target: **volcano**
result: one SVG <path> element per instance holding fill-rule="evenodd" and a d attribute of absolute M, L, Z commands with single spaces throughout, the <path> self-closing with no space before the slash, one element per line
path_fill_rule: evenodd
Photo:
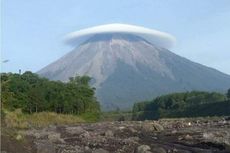
<path fill-rule="evenodd" d="M 80 43 L 77 47 L 67 54 L 56 61 L 50 64 L 38 72 L 39 75 L 54 80 L 68 81 L 69 78 L 77 75 L 87 75 L 92 77 L 91 83 L 96 89 L 96 94 L 98 99 L 101 103 L 103 110 L 122 109 L 128 109 L 132 107 L 132 104 L 139 101 L 148 100 L 160 95 L 175 92 L 179 92 L 195 90 L 210 91 L 226 91 L 230 86 L 230 76 L 219 71 L 191 61 L 187 59 L 177 55 L 160 45 L 155 44 L 144 37 L 141 36 L 134 33 L 122 32 L 110 32 L 108 33 L 96 33 L 90 36 L 84 41 Z"/>

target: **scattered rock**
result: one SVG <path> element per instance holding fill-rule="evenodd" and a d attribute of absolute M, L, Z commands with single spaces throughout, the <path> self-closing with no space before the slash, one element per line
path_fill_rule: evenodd
<path fill-rule="evenodd" d="M 175 153 L 177 153 L 179 151 L 175 148 L 173 148 L 172 152 Z"/>
<path fill-rule="evenodd" d="M 223 118 L 216 120 L 198 118 L 200 119 L 167 119 L 156 121 L 121 121 L 93 123 L 87 123 L 75 126 L 53 126 L 41 129 L 34 129 L 19 131 L 13 141 L 15 142 L 11 142 L 12 136 L 3 146 L 3 150 L 10 153 L 9 148 L 16 148 L 20 145 L 23 145 L 24 141 L 17 141 L 16 139 L 28 139 L 30 145 L 20 148 L 30 148 L 27 146 L 32 146 L 31 151 L 23 152 L 17 149 L 18 153 L 52 153 L 56 152 L 61 153 L 107 153 L 111 152 L 120 153 L 171 153 L 208 152 L 216 152 L 221 153 L 230 152 L 230 121 L 225 120 L 223 125 Z M 187 125 L 191 122 L 191 126 Z"/>
<path fill-rule="evenodd" d="M 156 131 L 163 131 L 164 130 L 163 126 L 162 126 L 159 124 L 155 122 L 154 124 L 153 122 L 153 127 L 154 127 Z"/>
<path fill-rule="evenodd" d="M 119 129 L 120 130 L 122 130 L 126 128 L 124 126 L 120 126 Z"/>
<path fill-rule="evenodd" d="M 113 137 L 114 133 L 110 130 L 108 130 L 103 134 L 107 137 Z"/>
<path fill-rule="evenodd" d="M 28 131 L 24 132 L 24 135 L 32 136 L 36 138 L 37 139 L 42 139 L 47 138 L 50 133 L 56 133 L 55 130 L 56 132 L 56 128 L 52 127 L 53 128 L 45 128 L 41 130 L 33 129 L 32 129 Z"/>
<path fill-rule="evenodd" d="M 177 130 L 171 130 L 173 131 L 170 133 L 175 134 L 177 133 Z"/>
<path fill-rule="evenodd" d="M 183 140 L 183 138 L 184 137 L 180 136 L 178 138 L 179 141 Z"/>
<path fill-rule="evenodd" d="M 37 143 L 37 153 L 55 153 L 56 152 L 54 146 L 51 142 L 47 141 L 41 141 Z"/>
<path fill-rule="evenodd" d="M 124 144 L 138 143 L 139 139 L 140 141 L 139 137 L 131 137 L 123 140 Z"/>
<path fill-rule="evenodd" d="M 16 140 L 20 141 L 20 139 L 21 141 L 23 137 L 19 134 L 16 136 Z"/>
<path fill-rule="evenodd" d="M 137 130 L 132 127 L 131 128 L 130 126 L 129 131 L 133 134 L 137 133 Z"/>
<path fill-rule="evenodd" d="M 99 149 L 93 150 L 92 153 L 110 153 L 108 151 L 101 148 Z"/>
<path fill-rule="evenodd" d="M 90 135 L 88 131 L 87 131 L 83 133 L 79 136 L 83 138 L 88 138 L 86 139 L 90 138 Z"/>
<path fill-rule="evenodd" d="M 85 150 L 89 150 L 91 149 L 87 146 L 85 146 Z"/>
<path fill-rule="evenodd" d="M 203 134 L 204 141 L 208 142 L 212 142 L 214 143 L 228 145 L 226 146 L 230 147 L 230 131 L 229 129 L 225 131 L 206 132 L 204 133 Z"/>
<path fill-rule="evenodd" d="M 167 152 L 164 148 L 160 147 L 154 147 L 153 149 L 153 153 L 167 153 Z"/>
<path fill-rule="evenodd" d="M 79 135 L 85 132 L 85 131 L 82 127 L 78 126 L 76 127 L 66 127 L 66 131 L 68 134 L 75 135 Z"/>
<path fill-rule="evenodd" d="M 193 137 L 187 134 L 184 138 L 186 140 L 192 140 L 193 138 Z"/>
<path fill-rule="evenodd" d="M 146 132 L 151 132 L 158 131 L 159 132 L 164 130 L 163 126 L 159 125 L 161 124 L 155 123 L 144 123 L 142 127 L 142 130 Z"/>
<path fill-rule="evenodd" d="M 136 153 L 151 153 L 150 150 L 152 149 L 147 145 L 140 145 L 142 146 L 138 146 Z"/>
<path fill-rule="evenodd" d="M 48 134 L 48 140 L 52 142 L 64 142 L 64 141 L 61 137 L 60 133 L 56 133 L 52 132 Z"/>

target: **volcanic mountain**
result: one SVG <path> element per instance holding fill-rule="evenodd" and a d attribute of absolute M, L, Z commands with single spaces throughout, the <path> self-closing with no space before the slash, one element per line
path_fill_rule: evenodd
<path fill-rule="evenodd" d="M 191 61 L 175 54 L 168 50 L 152 43 L 140 36 L 128 33 L 101 33 L 99 34 L 95 34 L 79 45 L 72 51 L 44 68 L 37 73 L 42 76 L 55 80 L 68 81 L 69 77 L 77 75 L 88 75 L 92 77 L 92 86 L 96 87 L 96 94 L 104 110 L 113 109 L 118 107 L 122 109 L 130 108 L 134 102 L 149 100 L 159 95 L 174 92 L 197 90 L 208 91 L 226 91 L 230 86 L 230 76 L 213 69 Z"/>

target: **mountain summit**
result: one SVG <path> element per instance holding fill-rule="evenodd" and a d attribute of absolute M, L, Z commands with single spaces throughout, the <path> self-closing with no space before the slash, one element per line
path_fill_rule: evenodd
<path fill-rule="evenodd" d="M 98 34 L 95 34 L 79 45 L 72 51 L 39 71 L 38 74 L 53 80 L 68 81 L 69 77 L 72 77 L 76 75 L 89 75 L 92 79 L 92 85 L 97 88 L 96 93 L 98 98 L 104 110 L 117 108 L 126 109 L 131 107 L 134 102 L 151 99 L 159 95 L 174 92 L 197 90 L 208 91 L 223 91 L 230 87 L 230 76 L 213 69 L 191 61 L 175 54 L 166 49 L 149 42 L 149 41 L 138 35 L 127 33 L 102 33 Z"/>

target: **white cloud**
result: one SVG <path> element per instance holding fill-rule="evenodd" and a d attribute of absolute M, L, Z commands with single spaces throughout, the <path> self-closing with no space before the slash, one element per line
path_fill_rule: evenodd
<path fill-rule="evenodd" d="M 165 48 L 169 49 L 175 45 L 176 39 L 171 35 L 167 33 L 156 30 L 138 26 L 125 24 L 121 24 L 115 23 L 117 24 L 109 24 L 97 26 L 85 29 L 84 29 L 74 32 L 71 33 L 66 36 L 66 42 L 71 45 L 77 45 L 78 43 L 79 42 L 91 36 L 96 34 L 109 33 L 128 33 L 137 35 L 145 39 L 151 43 L 159 46 Z"/>

